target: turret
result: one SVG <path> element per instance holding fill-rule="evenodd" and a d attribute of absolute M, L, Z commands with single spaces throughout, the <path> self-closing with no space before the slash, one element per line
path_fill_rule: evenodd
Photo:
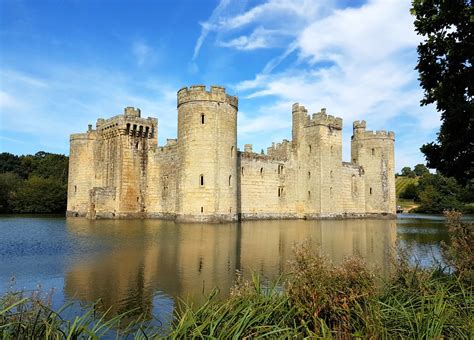
<path fill-rule="evenodd" d="M 393 131 L 366 131 L 366 121 L 355 121 L 353 124 L 353 133 L 351 147 L 351 159 L 353 163 L 362 167 L 365 174 L 366 213 L 396 213 L 395 193 L 394 154 L 394 143 L 395 137 Z"/>
<path fill-rule="evenodd" d="M 206 91 L 205 86 L 197 85 L 179 90 L 177 95 L 178 119 L 178 153 L 179 161 L 177 219 L 187 221 L 229 221 L 237 219 L 237 120 L 238 101 L 237 97 L 228 95 L 223 87 L 217 86 L 211 86 L 210 91 Z"/>

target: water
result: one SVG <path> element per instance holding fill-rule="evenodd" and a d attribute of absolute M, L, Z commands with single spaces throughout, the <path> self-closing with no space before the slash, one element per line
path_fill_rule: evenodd
<path fill-rule="evenodd" d="M 442 218 L 436 216 L 402 215 L 396 220 L 278 221 L 250 221 L 239 224 L 178 224 L 169 221 L 151 220 L 104 220 L 90 221 L 85 219 L 57 217 L 0 217 L 0 294 L 10 289 L 34 290 L 39 286 L 44 292 L 54 289 L 52 307 L 57 308 L 68 302 L 73 302 L 77 305 L 87 306 L 101 299 L 106 308 L 112 306 L 112 313 L 119 313 L 132 308 L 137 308 L 137 312 L 151 311 L 162 321 L 169 320 L 178 300 L 182 299 L 198 303 L 215 287 L 220 288 L 220 297 L 225 298 L 234 281 L 236 270 L 242 271 L 244 277 L 250 277 L 252 272 L 270 280 L 277 278 L 288 270 L 288 261 L 292 259 L 292 248 L 295 243 L 311 238 L 312 245 L 338 264 L 345 256 L 357 254 L 365 258 L 368 264 L 385 276 L 390 272 L 390 260 L 397 242 L 406 247 L 425 264 L 431 263 L 434 258 L 440 258 L 440 241 L 448 239 Z"/>

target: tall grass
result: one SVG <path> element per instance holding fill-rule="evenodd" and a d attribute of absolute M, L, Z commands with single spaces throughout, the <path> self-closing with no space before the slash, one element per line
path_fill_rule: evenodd
<path fill-rule="evenodd" d="M 447 213 L 451 242 L 442 246 L 449 267 L 442 267 L 440 263 L 428 269 L 412 265 L 406 253 L 399 251 L 391 276 L 387 278 L 377 277 L 360 258 L 347 258 L 341 265 L 335 265 L 325 257 L 312 252 L 308 242 L 294 247 L 295 259 L 291 262 L 289 274 L 270 284 L 263 284 L 257 275 L 247 282 L 239 275 L 228 299 L 224 301 L 218 298 L 217 290 L 210 295 L 205 303 L 198 307 L 182 304 L 166 337 L 171 338 L 283 338 L 298 337 L 347 339 L 352 338 L 409 338 L 420 339 L 443 338 L 474 339 L 473 257 L 473 226 L 461 222 L 458 213 Z M 123 327 L 122 323 L 126 314 L 107 320 L 107 313 L 96 319 L 94 308 L 70 321 L 61 319 L 61 311 L 52 311 L 44 299 L 9 294 L 0 299 L 0 338 L 49 338 L 53 339 L 94 338 L 114 334 L 118 337 L 149 338 L 165 337 L 162 329 L 149 326 L 140 319 Z"/>

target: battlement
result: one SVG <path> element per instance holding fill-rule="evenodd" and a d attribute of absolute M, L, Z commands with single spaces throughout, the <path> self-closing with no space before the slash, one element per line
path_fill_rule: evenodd
<path fill-rule="evenodd" d="M 353 138 L 360 139 L 377 139 L 375 138 L 384 139 L 390 139 L 394 140 L 395 136 L 394 132 L 392 131 L 380 130 L 374 131 L 370 130 L 366 130 L 366 122 L 367 121 L 364 120 L 360 121 L 354 121 L 353 126 Z"/>
<path fill-rule="evenodd" d="M 125 116 L 136 117 L 141 117 L 141 110 L 138 108 L 131 107 L 127 107 L 125 108 L 124 109 L 124 114 Z"/>
<path fill-rule="evenodd" d="M 181 88 L 177 93 L 177 108 L 181 105 L 189 102 L 200 101 L 208 101 L 222 103 L 226 103 L 238 109 L 238 97 L 226 94 L 225 88 L 221 86 L 211 86 L 210 91 L 206 91 L 206 86 L 202 85 L 193 85 L 193 86 Z"/>
<path fill-rule="evenodd" d="M 304 107 L 306 106 L 301 105 L 298 103 L 294 103 L 292 106 L 292 112 L 294 113 L 299 112 L 303 112 L 307 114 L 308 110 Z"/>
<path fill-rule="evenodd" d="M 289 159 L 289 158 L 291 151 L 291 142 L 285 139 L 280 143 L 272 143 L 272 146 L 267 148 L 267 155 L 270 157 L 285 160 Z"/>
<path fill-rule="evenodd" d="M 308 115 L 305 122 L 304 126 L 306 127 L 318 125 L 322 125 L 327 126 L 331 128 L 341 130 L 343 122 L 342 118 L 331 116 L 333 115 L 327 115 L 326 113 L 326 109 L 322 108 L 320 112 L 316 113 L 314 113 L 311 117 Z"/>

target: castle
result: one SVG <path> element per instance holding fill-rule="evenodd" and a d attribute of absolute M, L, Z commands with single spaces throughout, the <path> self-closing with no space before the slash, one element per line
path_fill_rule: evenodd
<path fill-rule="evenodd" d="M 108 119 L 98 119 L 94 130 L 90 124 L 87 133 L 71 134 L 67 212 L 67 216 L 84 216 L 90 218 L 161 218 L 199 222 L 220 222 L 250 219 L 281 219 L 286 218 L 303 219 L 395 216 L 394 133 L 383 131 L 367 131 L 365 121 L 354 121 L 351 148 L 351 162 L 342 162 L 342 119 L 327 115 L 325 109 L 311 116 L 303 105 L 294 104 L 292 108 L 292 141 L 285 140 L 268 148 L 266 154 L 252 152 L 252 145 L 246 143 L 243 151 L 237 150 L 237 121 L 238 97 L 228 95 L 223 87 L 213 85 L 208 92 L 203 85 L 181 88 L 177 94 L 178 126 L 177 139 L 168 139 L 166 145 L 158 146 L 158 120 L 154 118 L 142 118 L 140 110 L 132 107 L 125 108 L 124 113 Z"/>

